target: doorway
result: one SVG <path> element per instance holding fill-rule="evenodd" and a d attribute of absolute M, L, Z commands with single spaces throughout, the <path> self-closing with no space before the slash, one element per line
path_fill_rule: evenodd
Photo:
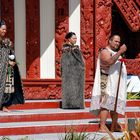
<path fill-rule="evenodd" d="M 127 50 L 125 55 L 127 59 L 135 59 L 138 55 L 140 52 L 140 31 L 136 32 L 132 32 L 128 27 L 128 26 L 124 20 L 120 12 L 119 11 L 119 10 L 115 4 L 116 3 L 113 3 L 112 10 L 112 35 L 115 34 L 116 34 L 120 35 L 121 39 L 121 42 L 122 44 L 125 43 L 127 47 Z"/>

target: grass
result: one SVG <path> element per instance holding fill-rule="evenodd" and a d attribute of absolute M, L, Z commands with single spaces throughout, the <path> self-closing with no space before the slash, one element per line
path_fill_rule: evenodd
<path fill-rule="evenodd" d="M 66 129 L 64 136 L 63 136 L 58 140 L 89 140 L 89 136 L 90 134 L 86 132 L 86 128 L 82 128 L 82 130 L 79 134 L 76 130 L 76 127 L 71 126 L 71 127 L 67 129 L 66 127 L 65 131 Z"/>
<path fill-rule="evenodd" d="M 127 99 L 130 100 L 140 99 L 140 92 L 132 93 L 134 92 L 128 92 L 127 95 Z"/>
<path fill-rule="evenodd" d="M 32 139 L 31 139 L 27 136 L 26 136 L 22 138 L 17 139 L 20 140 L 34 140 Z M 8 137 L 5 137 L 5 136 L 0 139 L 1 140 L 12 140 Z"/>
<path fill-rule="evenodd" d="M 136 118 L 138 117 L 135 115 L 135 119 L 132 120 L 132 122 L 131 124 L 129 120 L 126 115 L 125 118 L 125 127 L 123 129 L 123 135 L 124 133 L 123 137 L 116 139 L 106 126 L 104 126 L 104 128 L 106 131 L 107 134 L 109 134 L 105 136 L 100 139 L 97 140 L 140 140 L 140 118 Z M 95 135 L 92 139 L 90 136 L 90 133 L 86 132 L 86 128 L 84 127 L 81 132 L 78 133 L 74 127 L 72 126 L 67 129 L 66 130 L 64 135 L 59 138 L 59 140 L 95 140 L 96 134 Z M 32 140 L 34 139 L 30 139 L 27 135 L 26 137 L 20 138 L 17 140 Z M 7 137 L 4 137 L 0 139 L 1 140 L 11 140 L 11 139 Z M 130 126 L 134 125 L 134 127 L 129 127 L 130 124 Z M 134 120 L 136 121 L 133 121 Z"/>

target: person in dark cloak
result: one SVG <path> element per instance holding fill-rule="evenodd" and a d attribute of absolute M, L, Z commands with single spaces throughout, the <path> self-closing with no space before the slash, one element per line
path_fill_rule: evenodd
<path fill-rule="evenodd" d="M 9 40 L 11 39 L 5 38 L 5 37 L 7 29 L 6 24 L 3 20 L 0 20 L 0 109 L 5 112 L 9 112 L 11 111 L 7 108 L 10 106 L 14 104 L 23 104 L 24 102 L 24 96 L 22 86 L 22 84 L 19 71 L 18 66 L 16 62 L 15 56 L 12 44 L 13 43 Z"/>
<path fill-rule="evenodd" d="M 76 34 L 73 32 L 68 32 L 65 37 L 65 41 L 63 45 L 62 52 L 61 64 L 62 80 L 62 108 L 65 109 L 83 109 L 84 107 L 84 91 L 85 77 L 85 73 L 84 60 L 82 54 L 78 45 L 75 45 L 77 40 Z"/>

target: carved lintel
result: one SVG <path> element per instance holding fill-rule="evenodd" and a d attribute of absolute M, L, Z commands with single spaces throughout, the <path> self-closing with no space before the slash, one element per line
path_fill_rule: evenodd
<path fill-rule="evenodd" d="M 59 79 L 23 79 L 23 87 L 25 94 L 25 98 L 28 99 L 61 99 L 62 93 L 61 84 L 61 80 Z M 85 89 L 84 95 L 85 93 L 85 98 L 87 99 L 91 97 L 91 93 L 93 85 L 93 80 L 86 80 Z"/>
<path fill-rule="evenodd" d="M 137 32 L 140 28 L 140 11 L 139 9 L 133 0 L 128 0 L 130 1 L 126 0 L 114 0 L 114 1 L 116 4 L 119 10 L 123 16 L 128 26 L 133 32 Z"/>

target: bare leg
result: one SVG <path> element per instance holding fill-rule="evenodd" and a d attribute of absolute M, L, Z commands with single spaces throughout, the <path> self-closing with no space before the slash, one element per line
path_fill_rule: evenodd
<path fill-rule="evenodd" d="M 112 121 L 113 119 L 116 124 L 118 120 L 118 113 L 113 111 L 110 111 L 110 114 Z"/>
<path fill-rule="evenodd" d="M 102 108 L 100 112 L 100 126 L 99 131 L 102 132 L 106 132 L 104 128 L 104 126 L 105 126 L 108 115 L 109 111 L 106 109 Z"/>
<path fill-rule="evenodd" d="M 114 130 L 116 130 L 120 131 L 119 128 L 120 130 L 118 123 L 117 124 L 118 120 L 118 113 L 113 111 L 110 111 L 110 115 L 112 120 L 112 125 L 114 122 Z"/>

